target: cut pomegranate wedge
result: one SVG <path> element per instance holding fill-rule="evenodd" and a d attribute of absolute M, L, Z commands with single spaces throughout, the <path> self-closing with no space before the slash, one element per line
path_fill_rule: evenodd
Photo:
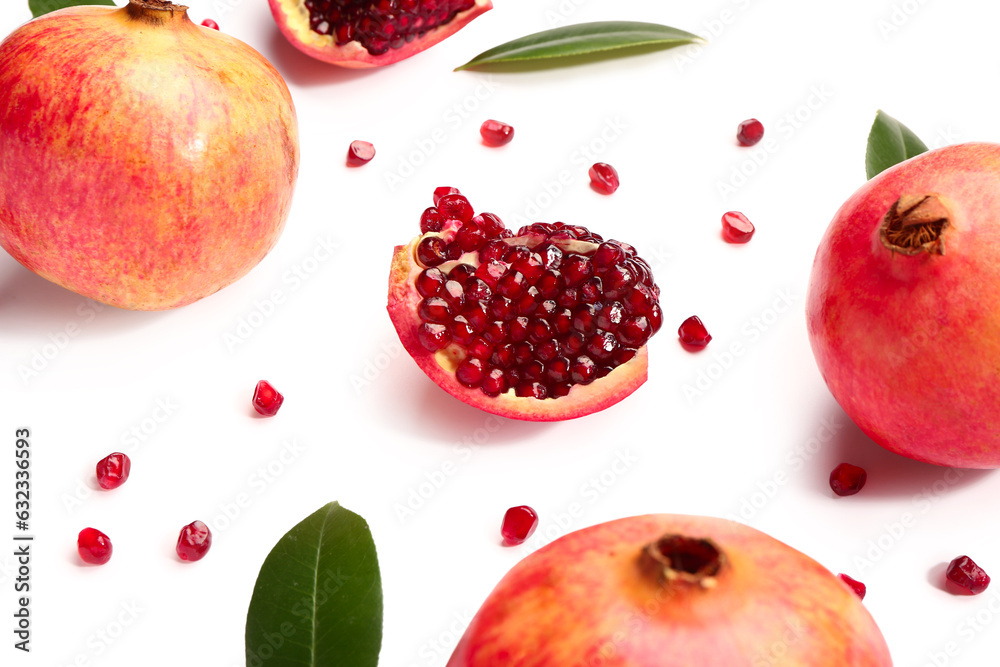
<path fill-rule="evenodd" d="M 478 16 L 492 8 L 491 0 L 327 0 L 269 0 L 271 11 L 280 30 L 297 49 L 317 59 L 344 67 L 363 68 L 392 64 L 416 54 L 452 35 Z"/>
<path fill-rule="evenodd" d="M 464 402 L 497 415 L 532 421 L 554 421 L 581 417 L 616 404 L 645 382 L 647 375 L 646 341 L 663 325 L 658 292 L 649 267 L 628 244 L 603 238 L 582 227 L 559 223 L 526 225 L 515 236 L 495 214 L 475 214 L 467 199 L 456 191 L 443 196 L 421 216 L 422 235 L 395 249 L 389 280 L 388 311 L 404 347 L 433 382 Z"/>

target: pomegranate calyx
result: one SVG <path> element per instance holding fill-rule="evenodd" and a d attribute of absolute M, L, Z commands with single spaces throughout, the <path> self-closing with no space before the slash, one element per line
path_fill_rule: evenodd
<path fill-rule="evenodd" d="M 174 3 L 169 0 L 129 0 L 127 10 L 130 16 L 152 22 L 162 22 L 165 18 L 162 13 L 169 12 L 172 18 L 176 13 L 182 17 L 186 16 L 186 12 L 189 8 L 188 6 Z"/>
<path fill-rule="evenodd" d="M 710 539 L 696 538 L 675 534 L 668 534 L 645 546 L 640 555 L 640 568 L 649 576 L 655 576 L 660 586 L 693 585 L 705 589 L 715 588 L 719 574 L 728 562 L 725 553 Z"/>
<path fill-rule="evenodd" d="M 903 195 L 892 204 L 879 229 L 879 236 L 882 243 L 890 251 L 912 256 L 924 253 L 945 255 L 944 233 L 950 224 L 950 210 L 937 194 L 927 195 Z"/>

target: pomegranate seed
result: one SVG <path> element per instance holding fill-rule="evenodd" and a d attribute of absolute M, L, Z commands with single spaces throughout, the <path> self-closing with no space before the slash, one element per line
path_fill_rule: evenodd
<path fill-rule="evenodd" d="M 487 120 L 481 125 L 480 132 L 484 143 L 489 146 L 494 147 L 502 146 L 507 144 L 513 139 L 514 133 L 514 129 L 511 125 L 495 120 Z"/>
<path fill-rule="evenodd" d="M 211 547 L 212 539 L 211 531 L 206 524 L 200 521 L 194 521 L 181 529 L 176 546 L 176 553 L 181 560 L 191 562 L 201 560 Z"/>
<path fill-rule="evenodd" d="M 725 213 L 722 217 L 723 236 L 727 242 L 735 244 L 740 244 L 748 242 L 752 237 L 755 231 L 755 227 L 743 213 L 733 211 Z"/>
<path fill-rule="evenodd" d="M 463 223 L 467 223 L 471 221 L 474 215 L 474 211 L 467 198 L 460 194 L 449 194 L 439 199 L 437 205 L 440 214 L 447 220 L 458 220 Z"/>
<path fill-rule="evenodd" d="M 712 340 L 712 336 L 708 332 L 705 326 L 698 316 L 691 316 L 684 321 L 679 328 L 678 333 L 681 342 L 686 346 L 696 348 L 703 348 Z"/>
<path fill-rule="evenodd" d="M 764 132 L 763 124 L 759 120 L 751 118 L 740 123 L 738 127 L 737 138 L 740 144 L 744 146 L 752 146 L 758 143 L 762 139 Z"/>
<path fill-rule="evenodd" d="M 946 573 L 946 586 L 953 592 L 974 595 L 984 592 L 990 583 L 990 578 L 983 569 L 976 564 L 970 557 L 964 555 L 951 560 Z"/>
<path fill-rule="evenodd" d="M 619 188 L 620 184 L 619 176 L 617 172 L 611 165 L 604 163 L 596 163 L 589 169 L 589 175 L 591 179 L 592 188 L 601 193 L 608 195 L 612 194 Z"/>
<path fill-rule="evenodd" d="M 486 212 L 479 215 L 473 218 L 481 228 L 488 239 L 493 239 L 499 237 L 502 233 L 507 231 L 504 224 L 500 218 L 494 214 Z"/>
<path fill-rule="evenodd" d="M 493 368 L 488 371 L 481 386 L 481 390 L 488 396 L 495 397 L 507 391 L 507 380 L 503 370 L 497 368 Z"/>
<path fill-rule="evenodd" d="M 375 154 L 375 148 L 370 142 L 355 140 L 350 144 L 347 156 L 347 165 L 356 167 L 366 164 L 374 158 Z"/>
<path fill-rule="evenodd" d="M 848 496 L 856 494 L 863 488 L 867 480 L 867 473 L 863 468 L 847 463 L 841 463 L 831 472 L 830 479 L 830 485 L 833 491 L 839 496 Z"/>
<path fill-rule="evenodd" d="M 845 574 L 838 574 L 838 578 L 846 584 L 858 597 L 858 598 L 863 600 L 866 594 L 866 588 L 865 584 L 856 580 Z"/>
<path fill-rule="evenodd" d="M 482 382 L 486 373 L 486 369 L 482 360 L 474 357 L 469 357 L 462 361 L 459 365 L 456 371 L 456 376 L 460 383 L 469 388 L 478 387 Z"/>
<path fill-rule="evenodd" d="M 433 197 L 434 206 L 437 207 L 441 198 L 454 194 L 461 194 L 458 188 L 443 186 L 435 189 Z"/>
<path fill-rule="evenodd" d="M 442 324 L 430 323 L 423 323 L 418 330 L 418 339 L 427 351 L 435 352 L 445 348 L 451 341 L 451 335 L 449 329 Z"/>
<path fill-rule="evenodd" d="M 284 399 L 283 395 L 276 390 L 267 381 L 261 380 L 256 385 L 252 400 L 253 406 L 258 413 L 264 416 L 274 416 L 280 408 Z"/>
<path fill-rule="evenodd" d="M 96 473 L 99 484 L 102 488 L 110 490 L 117 488 L 126 482 L 130 473 L 131 463 L 129 457 L 123 453 L 113 453 L 98 462 L 96 466 Z"/>
<path fill-rule="evenodd" d="M 522 544 L 534 531 L 538 524 L 538 515 L 530 506 L 517 506 L 507 510 L 504 516 L 501 528 L 501 533 L 505 544 L 512 546 Z"/>
<path fill-rule="evenodd" d="M 211 19 L 206 19 L 201 22 L 201 25 L 205 27 L 216 30 L 220 30 L 219 26 L 217 22 Z"/>
<path fill-rule="evenodd" d="M 82 560 L 88 564 L 99 565 L 105 564 L 110 560 L 113 550 L 112 544 L 108 536 L 96 529 L 87 527 L 80 532 L 78 538 L 78 552 Z"/>
<path fill-rule="evenodd" d="M 431 232 L 439 232 L 443 227 L 445 221 L 436 207 L 430 207 L 423 212 L 420 225 L 421 231 L 424 234 Z"/>
<path fill-rule="evenodd" d="M 433 236 L 427 237 L 420 241 L 417 248 L 417 258 L 420 263 L 427 267 L 434 267 L 444 263 L 447 259 L 446 252 L 446 242 L 440 237 Z"/>

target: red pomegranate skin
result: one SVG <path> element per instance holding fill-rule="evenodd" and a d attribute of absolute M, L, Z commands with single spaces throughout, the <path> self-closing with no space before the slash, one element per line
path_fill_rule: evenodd
<path fill-rule="evenodd" d="M 666 667 L 768 665 L 824 667 L 876 667 L 892 665 L 888 649 L 879 629 L 857 596 L 839 579 L 810 558 L 757 530 L 723 519 L 674 515 L 646 515 L 613 521 L 570 533 L 526 557 L 503 578 L 477 613 L 448 663 L 448 667 L 565 667 L 569 665 L 600 665 L 604 667 Z M 684 584 L 665 585 L 636 565 L 643 547 L 669 533 L 712 539 L 729 560 L 710 588 Z"/>
<path fill-rule="evenodd" d="M 911 458 L 935 464 L 971 468 L 1000 468 L 1000 309 L 1000 144 L 972 143 L 934 150 L 892 167 L 866 183 L 839 209 L 824 236 L 815 258 L 807 300 L 807 325 L 813 352 L 826 383 L 843 409 L 868 436 L 885 448 Z M 945 254 L 906 255 L 892 252 L 880 242 L 879 229 L 887 211 L 902 195 L 935 195 L 950 212 L 950 223 L 942 235 Z"/>
<path fill-rule="evenodd" d="M 182 306 L 213 293 L 244 275 L 276 244 L 289 210 L 299 162 L 297 123 L 289 91 L 278 72 L 252 48 L 229 35 L 194 24 L 183 11 L 145 11 L 130 5 L 120 8 L 81 6 L 53 12 L 23 25 L 0 44 L 0 243 L 17 261 L 43 277 L 93 299 L 127 309 L 158 310 Z"/>

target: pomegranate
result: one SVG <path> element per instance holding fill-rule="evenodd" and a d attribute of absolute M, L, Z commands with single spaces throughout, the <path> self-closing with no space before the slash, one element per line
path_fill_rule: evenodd
<path fill-rule="evenodd" d="M 858 426 L 881 446 L 911 458 L 940 465 L 969 468 L 1000 468 L 1000 383 L 996 382 L 1000 359 L 1000 197 L 1000 145 L 979 143 L 952 146 L 924 153 L 883 172 L 861 187 L 838 211 L 822 239 L 814 263 L 807 300 L 807 327 L 818 366 L 833 396 Z"/>
<path fill-rule="evenodd" d="M 344 67 L 365 68 L 391 64 L 412 56 L 449 37 L 478 16 L 492 8 L 492 0 L 381 0 L 375 3 L 368 0 L 268 0 L 274 18 L 281 32 L 299 50 L 317 59 Z"/>
<path fill-rule="evenodd" d="M 229 35 L 193 24 L 184 7 L 162 0 L 130 0 L 125 7 L 79 6 L 56 11 L 23 25 L 0 44 L 0 243 L 16 260 L 39 275 L 90 298 L 127 309 L 156 310 L 182 306 L 213 293 L 244 275 L 274 247 L 288 214 L 299 161 L 297 126 L 292 100 L 281 76 L 258 52 Z"/>
<path fill-rule="evenodd" d="M 515 236 L 493 213 L 476 214 L 465 196 L 438 187 L 437 204 L 421 214 L 422 235 L 395 250 L 389 280 L 388 312 L 404 347 L 432 380 L 460 400 L 494 414 L 532 421 L 553 421 L 579 417 L 612 406 L 639 387 L 647 378 L 646 342 L 663 324 L 657 289 L 648 266 L 629 244 L 604 239 L 580 226 L 540 223 L 524 226 Z"/>
<path fill-rule="evenodd" d="M 754 529 L 722 519 L 674 515 L 648 515 L 617 520 L 570 533 L 526 557 L 501 580 L 475 616 L 448 663 L 448 667 L 547 667 L 555 665 L 613 665 L 617 667 L 645 667 L 776 664 L 821 667 L 872 667 L 892 665 L 888 649 L 877 626 L 855 593 L 834 575 L 802 553 Z"/>

